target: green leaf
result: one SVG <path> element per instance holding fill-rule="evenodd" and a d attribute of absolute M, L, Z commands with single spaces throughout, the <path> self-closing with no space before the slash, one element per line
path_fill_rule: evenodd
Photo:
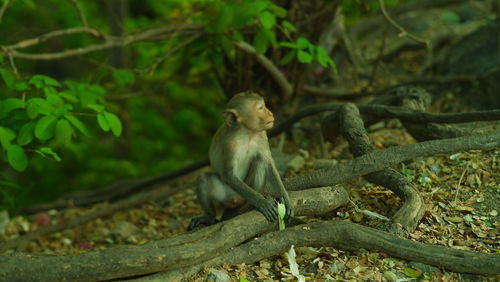
<path fill-rule="evenodd" d="M 8 128 L 0 126 L 0 142 L 3 148 L 7 149 L 11 144 L 11 142 L 16 136 L 15 132 Z"/>
<path fill-rule="evenodd" d="M 251 3 L 249 9 L 251 13 L 257 14 L 261 12 L 268 7 L 269 7 L 270 3 L 269 1 L 253 1 L 255 2 Z"/>
<path fill-rule="evenodd" d="M 245 41 L 244 40 L 244 38 L 242 34 L 236 31 L 235 33 L 234 31 L 233 37 L 232 37 L 234 41 L 239 42 Z"/>
<path fill-rule="evenodd" d="M 70 104 L 64 104 L 60 106 L 55 110 L 55 115 L 59 117 L 59 116 L 63 116 L 69 113 L 73 108 L 74 107 Z"/>
<path fill-rule="evenodd" d="M 48 95 L 52 95 L 57 94 L 57 92 L 55 88 L 51 86 L 45 86 L 42 88 L 44 93 L 46 96 L 47 97 Z"/>
<path fill-rule="evenodd" d="M 50 103 L 45 100 L 41 98 L 32 98 L 27 101 L 27 103 L 29 107 L 31 103 L 36 109 L 36 113 L 40 113 L 45 115 L 49 115 L 53 113 L 54 109 L 54 108 Z"/>
<path fill-rule="evenodd" d="M 7 158 L 9 163 L 15 170 L 19 171 L 23 171 L 26 169 L 28 160 L 26 155 L 24 151 L 20 146 L 16 145 L 12 145 L 7 148 Z"/>
<path fill-rule="evenodd" d="M 409 277 L 415 278 L 419 278 L 422 274 L 422 271 L 417 269 L 407 267 L 407 268 L 404 269 L 404 274 Z"/>
<path fill-rule="evenodd" d="M 67 120 L 63 119 L 62 119 L 58 121 L 56 125 L 55 132 L 56 141 L 64 146 L 65 146 L 70 142 L 72 135 L 72 130 L 71 126 Z"/>
<path fill-rule="evenodd" d="M 59 105 L 64 103 L 64 102 L 60 96 L 59 98 L 59 95 L 53 93 L 49 93 L 47 94 L 46 95 L 46 101 L 53 105 Z M 43 89 L 48 89 L 46 88 L 45 88 Z"/>
<path fill-rule="evenodd" d="M 112 74 L 113 78 L 118 84 L 123 85 L 132 84 L 135 80 L 135 74 L 131 71 L 123 69 L 117 69 L 119 70 L 115 70 Z"/>
<path fill-rule="evenodd" d="M 16 81 L 14 84 L 13 88 L 15 91 L 22 92 L 30 90 L 30 88 L 28 84 L 24 81 Z"/>
<path fill-rule="evenodd" d="M 219 40 L 220 46 L 222 46 L 224 50 L 227 54 L 231 54 L 235 47 L 234 46 L 231 41 L 231 39 L 224 35 L 220 36 L 219 35 Z"/>
<path fill-rule="evenodd" d="M 111 130 L 116 137 L 120 136 L 122 131 L 122 125 L 120 120 L 115 114 L 107 112 L 104 112 L 104 115 L 111 129 Z"/>
<path fill-rule="evenodd" d="M 99 125 L 103 131 L 108 132 L 110 130 L 110 126 L 104 114 L 105 113 L 99 113 L 97 116 L 97 120 Z"/>
<path fill-rule="evenodd" d="M 8 98 L 0 102 L 0 119 L 6 118 L 9 113 L 10 112 L 16 109 L 24 108 L 26 103 L 22 100 L 17 98 Z"/>
<path fill-rule="evenodd" d="M 260 29 L 256 34 L 253 40 L 253 45 L 257 52 L 257 53 L 262 54 L 266 52 L 268 48 L 269 44 L 269 40 L 264 30 L 265 29 Z"/>
<path fill-rule="evenodd" d="M 15 79 L 14 75 L 10 72 L 3 68 L 0 68 L 0 74 L 2 77 L 5 83 L 10 90 L 14 84 L 15 80 Z"/>
<path fill-rule="evenodd" d="M 280 65 L 284 65 L 292 61 L 296 56 L 297 51 L 295 49 L 290 51 L 284 56 L 284 57 L 280 59 L 279 63 Z"/>
<path fill-rule="evenodd" d="M 276 41 L 276 36 L 275 32 L 270 29 L 265 29 L 264 27 L 263 32 L 264 34 L 267 38 L 272 44 L 274 47 L 278 46 L 277 39 Z"/>
<path fill-rule="evenodd" d="M 287 16 L 287 10 L 279 6 L 274 4 L 275 3 L 271 3 L 268 9 L 274 14 L 280 18 L 283 18 Z"/>
<path fill-rule="evenodd" d="M 40 119 L 37 123 L 35 127 L 35 137 L 42 141 L 48 140 L 54 136 L 54 131 L 56 124 L 57 119 L 55 116 L 51 115 L 47 115 Z"/>
<path fill-rule="evenodd" d="M 89 136 L 89 133 L 86 128 L 84 124 L 74 116 L 68 114 L 63 116 L 76 128 L 83 134 L 86 136 Z"/>
<path fill-rule="evenodd" d="M 283 20 L 282 25 L 283 27 L 286 31 L 295 32 L 297 31 L 297 28 L 290 22 L 286 20 Z"/>
<path fill-rule="evenodd" d="M 284 47 L 293 48 L 297 48 L 297 45 L 295 43 L 291 42 L 281 42 L 280 41 L 279 46 Z"/>
<path fill-rule="evenodd" d="M 318 46 L 317 51 L 317 59 L 318 61 L 322 66 L 326 68 L 327 67 L 333 63 L 332 59 L 329 56 L 327 52 L 324 48 L 323 46 Z"/>
<path fill-rule="evenodd" d="M 59 96 L 60 96 L 65 99 L 69 102 L 76 103 L 79 101 L 77 97 L 73 91 L 61 91 L 60 93 L 59 91 Z"/>
<path fill-rule="evenodd" d="M 223 32 L 230 27 L 233 17 L 233 8 L 229 5 L 227 3 L 223 3 L 218 13 L 214 27 L 215 28 L 215 32 Z"/>
<path fill-rule="evenodd" d="M 34 103 L 27 103 L 27 109 L 26 109 L 28 117 L 33 120 L 34 119 L 38 116 L 38 106 Z"/>
<path fill-rule="evenodd" d="M 260 22 L 264 28 L 269 29 L 270 29 L 274 26 L 276 22 L 276 18 L 275 15 L 268 11 L 263 11 L 265 12 L 260 13 L 258 17 Z"/>
<path fill-rule="evenodd" d="M 304 63 L 311 63 L 313 59 L 313 57 L 308 53 L 302 50 L 298 50 L 297 57 L 299 61 L 299 62 Z"/>
<path fill-rule="evenodd" d="M 297 48 L 301 49 L 305 49 L 309 47 L 311 44 L 308 39 L 303 37 L 299 37 L 296 41 L 296 44 Z"/>
<path fill-rule="evenodd" d="M 4 59 L 4 58 L 0 53 L 0 64 L 3 63 Z"/>
<path fill-rule="evenodd" d="M 58 162 L 62 161 L 58 154 L 54 152 L 51 148 L 47 147 L 42 147 L 37 150 L 36 151 L 36 152 L 45 157 L 51 157 Z"/>
<path fill-rule="evenodd" d="M 29 84 L 34 85 L 37 89 L 41 88 L 45 86 L 53 86 L 60 87 L 61 85 L 59 82 L 52 78 L 44 75 L 36 74 L 37 75 L 33 75 L 28 82 Z"/>
<path fill-rule="evenodd" d="M 24 146 L 28 144 L 33 140 L 34 136 L 34 130 L 36 123 L 34 122 L 28 122 L 22 126 L 17 137 L 17 143 L 22 146 Z"/>

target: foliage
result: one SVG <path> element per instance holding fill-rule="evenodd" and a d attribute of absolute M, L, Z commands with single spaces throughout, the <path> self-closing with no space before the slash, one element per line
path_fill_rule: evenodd
<path fill-rule="evenodd" d="M 25 152 L 34 152 L 46 157 L 52 156 L 54 160 L 60 160 L 59 156 L 54 152 L 56 148 L 67 145 L 78 132 L 88 136 L 89 132 L 86 127 L 77 116 L 87 109 L 91 109 L 97 111 L 97 121 L 104 131 L 112 130 L 117 137 L 121 134 L 121 123 L 117 116 L 105 110 L 104 101 L 105 90 L 99 85 L 86 84 L 68 80 L 62 84 L 48 76 L 38 74 L 17 80 L 14 75 L 5 68 L 0 69 L 6 89 L 5 93 L 8 98 L 0 99 L 0 142 L 2 146 L 2 159 L 7 159 L 8 163 L 17 171 L 24 171 L 28 164 L 28 158 Z"/>
<path fill-rule="evenodd" d="M 220 79 L 214 75 L 216 69 L 222 76 L 232 74 L 226 67 L 237 63 L 235 42 L 248 41 L 261 54 L 278 54 L 272 58 L 277 65 L 306 64 L 316 62 L 324 67 L 335 67 L 333 62 L 323 47 L 315 44 L 299 31 L 290 18 L 286 9 L 269 0 L 207 1 L 138 1 L 128 0 L 128 13 L 123 20 L 124 32 L 132 34 L 163 25 L 166 17 L 170 24 L 183 23 L 198 23 L 204 25 L 204 35 L 167 56 L 169 51 L 186 42 L 186 37 L 178 36 L 159 41 L 139 42 L 126 46 L 126 55 L 116 58 L 117 50 L 94 52 L 84 56 L 41 63 L 34 61 L 0 57 L 0 129 L 1 163 L 5 164 L 0 170 L 1 206 L 9 208 L 49 200 L 68 190 L 80 190 L 100 188 L 119 179 L 157 175 L 189 163 L 206 155 L 211 136 L 221 121 L 220 111 L 225 100 Z M 27 0 L 12 2 L 4 14 L 0 31 L 0 45 L 9 45 L 50 31 L 82 26 L 80 11 L 92 27 L 105 34 L 111 34 L 111 24 L 118 16 L 111 6 L 113 1 L 78 1 L 82 11 L 77 10 L 71 1 L 36 1 Z M 84 33 L 52 39 L 24 50 L 28 53 L 41 53 L 89 46 L 100 41 Z"/>

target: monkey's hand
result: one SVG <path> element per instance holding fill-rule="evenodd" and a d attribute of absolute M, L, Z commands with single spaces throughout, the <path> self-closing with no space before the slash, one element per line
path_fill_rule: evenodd
<path fill-rule="evenodd" d="M 294 209 L 288 197 L 286 197 L 282 196 L 281 198 L 280 196 L 280 202 L 284 204 L 286 209 L 284 221 L 289 221 L 294 215 Z"/>
<path fill-rule="evenodd" d="M 251 204 L 256 208 L 256 209 L 264 215 L 267 220 L 271 222 L 277 220 L 278 216 L 275 200 L 270 198 L 261 197 L 257 202 Z"/>

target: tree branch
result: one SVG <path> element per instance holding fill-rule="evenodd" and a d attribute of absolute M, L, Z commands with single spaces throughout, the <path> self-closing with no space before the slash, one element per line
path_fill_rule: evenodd
<path fill-rule="evenodd" d="M 424 44 L 428 49 L 430 46 L 430 42 L 427 40 L 422 39 L 408 32 L 393 19 L 392 18 L 388 13 L 385 7 L 385 5 L 384 0 L 379 0 L 381 10 L 384 16 L 390 24 L 400 31 L 399 37 L 402 37 L 407 36 L 415 41 Z"/>
<path fill-rule="evenodd" d="M 75 34 L 80 33 L 86 33 L 96 37 L 102 37 L 101 33 L 93 28 L 83 27 L 75 27 L 61 30 L 57 30 L 46 33 L 36 37 L 24 40 L 12 45 L 2 46 L 2 48 L 6 51 L 25 48 L 39 44 L 53 38 L 62 36 Z"/>
<path fill-rule="evenodd" d="M 11 0 L 5 0 L 3 3 L 2 7 L 0 9 L 0 24 L 1 24 L 3 16 L 10 3 Z"/>
<path fill-rule="evenodd" d="M 202 25 L 196 24 L 176 24 L 158 28 L 150 29 L 140 33 L 121 37 L 105 36 L 93 29 L 86 27 L 71 28 L 63 30 L 54 31 L 31 39 L 24 40 L 15 44 L 7 46 L 0 46 L 0 49 L 16 58 L 35 60 L 50 60 L 59 59 L 86 54 L 92 52 L 116 47 L 125 46 L 135 42 L 142 41 L 165 39 L 171 37 L 173 33 L 183 35 L 190 34 L 194 34 L 202 32 Z M 59 52 L 31 54 L 17 51 L 16 49 L 24 48 L 35 45 L 54 37 L 72 34 L 83 32 L 89 33 L 95 36 L 104 37 L 105 41 L 104 43 L 97 44 L 82 48 L 72 49 Z"/>
<path fill-rule="evenodd" d="M 258 54 L 254 47 L 247 43 L 242 41 L 243 42 L 236 42 L 235 45 L 240 49 L 249 54 L 253 55 L 265 70 L 266 69 L 273 78 L 280 88 L 285 98 L 289 98 L 293 92 L 293 88 L 285 76 L 276 66 L 272 61 L 262 54 Z"/>
<path fill-rule="evenodd" d="M 88 27 L 88 22 L 79 3 L 77 0 L 70 0 L 77 10 L 79 14 L 81 22 L 84 27 Z"/>

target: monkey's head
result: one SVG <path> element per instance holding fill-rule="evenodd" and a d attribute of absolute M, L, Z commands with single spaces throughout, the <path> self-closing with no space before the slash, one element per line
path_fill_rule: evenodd
<path fill-rule="evenodd" d="M 263 131 L 272 128 L 274 124 L 274 117 L 271 111 L 266 106 L 262 96 L 254 92 L 246 91 L 247 92 L 238 93 L 230 99 L 223 113 L 227 125 L 232 128 L 238 128 L 242 126 L 252 131 Z"/>

